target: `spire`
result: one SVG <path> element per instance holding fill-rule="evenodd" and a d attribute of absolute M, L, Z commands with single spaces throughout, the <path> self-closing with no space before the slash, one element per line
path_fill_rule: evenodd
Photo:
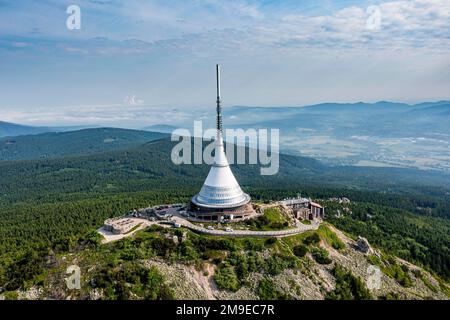
<path fill-rule="evenodd" d="M 220 66 L 218 63 L 216 66 L 216 73 L 217 97 L 216 101 L 217 107 L 216 109 L 217 113 L 217 129 L 218 137 L 222 136 L 222 121 L 221 108 L 220 89 Z"/>
<path fill-rule="evenodd" d="M 216 118 L 216 126 L 217 132 L 216 136 L 215 149 L 214 165 L 219 166 L 229 166 L 224 150 L 223 138 L 222 123 L 221 107 L 220 90 L 220 65 L 216 63 L 216 90 L 217 94 L 216 105 L 217 103 L 216 110 L 217 113 Z"/>

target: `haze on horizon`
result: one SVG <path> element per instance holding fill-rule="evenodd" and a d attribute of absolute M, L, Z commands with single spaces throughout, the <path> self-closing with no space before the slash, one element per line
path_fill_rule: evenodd
<path fill-rule="evenodd" d="M 194 1 L 132 0 L 124 2 L 114 0 L 46 1 L 0 1 L 0 120 L 33 125 L 54 125 L 142 123 L 166 122 L 197 109 L 214 106 L 214 64 L 221 63 L 222 67 L 224 105 L 279 106 L 299 106 L 325 102 L 372 102 L 383 100 L 412 103 L 426 101 L 449 100 L 450 76 L 450 0 L 347 1 L 258 1 L 248 0 L 222 1 L 200 0 Z M 67 30 L 67 6 L 75 4 L 81 8 L 81 30 Z M 380 10 L 381 23 L 378 30 L 367 29 L 368 8 L 374 5 Z"/>

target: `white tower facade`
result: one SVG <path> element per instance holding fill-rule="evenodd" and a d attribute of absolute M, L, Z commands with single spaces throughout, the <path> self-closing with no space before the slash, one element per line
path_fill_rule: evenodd
<path fill-rule="evenodd" d="M 217 133 L 215 143 L 215 149 L 214 162 L 204 183 L 199 193 L 192 198 L 192 202 L 199 207 L 214 209 L 228 209 L 240 207 L 246 205 L 250 200 L 250 196 L 242 191 L 230 168 L 224 149 L 222 130 L 221 101 L 220 98 L 220 66 L 216 64 L 217 94 Z"/>

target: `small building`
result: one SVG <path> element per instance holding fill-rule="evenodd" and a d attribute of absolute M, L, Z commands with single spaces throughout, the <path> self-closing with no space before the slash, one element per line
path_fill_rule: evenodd
<path fill-rule="evenodd" d="M 325 210 L 320 204 L 311 201 L 309 204 L 309 209 L 310 207 L 311 213 L 310 220 L 317 219 L 322 219 L 324 218 Z"/>
<path fill-rule="evenodd" d="M 107 219 L 104 224 L 104 229 L 114 234 L 124 234 L 128 232 L 136 226 L 137 224 L 135 220 L 127 218 L 124 219 L 122 218 L 118 219 Z"/>
<path fill-rule="evenodd" d="M 310 215 L 311 211 L 308 207 L 303 207 L 301 208 L 293 208 L 292 211 L 295 218 L 299 220 L 308 220 Z"/>
<path fill-rule="evenodd" d="M 302 220 L 308 220 L 323 219 L 325 214 L 325 208 L 319 204 L 315 202 L 311 201 L 311 199 L 299 197 L 292 199 L 286 199 L 280 202 L 280 204 L 292 211 L 293 216 L 297 219 Z"/>

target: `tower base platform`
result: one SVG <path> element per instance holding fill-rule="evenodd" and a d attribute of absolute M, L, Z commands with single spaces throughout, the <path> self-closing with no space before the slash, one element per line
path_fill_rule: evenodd
<path fill-rule="evenodd" d="M 236 222 L 252 218 L 258 215 L 251 203 L 246 204 L 235 208 L 226 208 L 222 209 L 202 207 L 198 205 L 191 202 L 187 211 L 188 215 L 187 219 L 192 221 L 199 222 Z"/>

